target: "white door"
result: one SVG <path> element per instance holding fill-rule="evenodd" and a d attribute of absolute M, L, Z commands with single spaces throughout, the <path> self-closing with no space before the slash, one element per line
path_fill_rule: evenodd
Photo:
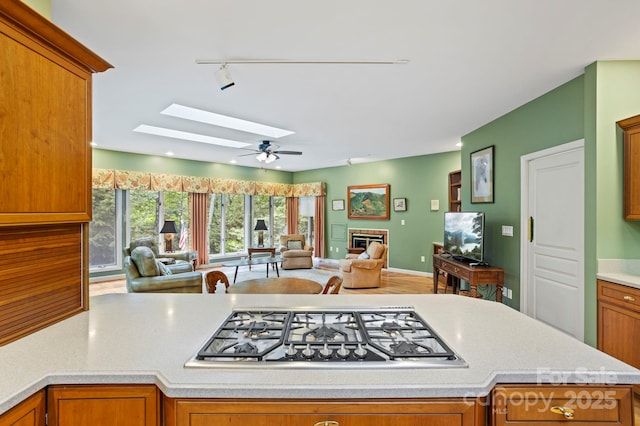
<path fill-rule="evenodd" d="M 581 340 L 584 338 L 584 141 L 578 141 L 522 157 L 522 246 L 522 268 L 521 309 L 528 315 L 563 331 Z"/>

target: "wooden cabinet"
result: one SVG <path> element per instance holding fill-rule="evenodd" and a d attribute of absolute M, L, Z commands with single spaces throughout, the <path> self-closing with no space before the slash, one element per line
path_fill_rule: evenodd
<path fill-rule="evenodd" d="M 617 123 L 624 131 L 624 170 L 623 174 L 624 178 L 624 218 L 628 220 L 640 220 L 640 115 L 639 115 L 622 120 Z"/>
<path fill-rule="evenodd" d="M 85 385 L 67 386 L 62 385 L 58 386 L 49 386 L 47 400 L 49 426 L 160 426 L 159 392 L 155 385 Z"/>
<path fill-rule="evenodd" d="M 0 426 L 45 426 L 45 414 L 46 410 L 45 397 L 45 390 L 41 390 L 0 416 Z"/>
<path fill-rule="evenodd" d="M 492 426 L 532 424 L 540 425 L 569 423 L 573 425 L 633 425 L 633 403 L 631 386 L 588 386 L 516 385 L 497 385 L 492 394 Z"/>
<path fill-rule="evenodd" d="M 0 1 L 0 169 L 2 173 L 0 197 L 0 250 L 3 254 L 0 263 L 0 345 L 4 344 L 88 308 L 88 223 L 91 219 L 91 73 L 107 70 L 111 66 L 21 1 Z"/>
<path fill-rule="evenodd" d="M 597 288 L 598 320 L 597 326 L 598 342 L 598 349 L 639 369 L 640 366 L 640 290 L 598 279 Z"/>
<path fill-rule="evenodd" d="M 449 211 L 461 211 L 461 186 L 462 188 L 461 170 L 457 170 L 449 173 L 448 181 L 449 187 L 448 193 L 449 205 Z"/>
<path fill-rule="evenodd" d="M 274 425 L 301 426 L 327 425 L 334 426 L 367 426 L 377 424 L 383 424 L 387 426 L 406 426 L 423 424 L 444 425 L 483 425 L 487 422 L 484 400 L 458 399 L 340 400 L 244 400 L 180 399 L 165 398 L 163 406 L 165 413 L 165 426 L 215 426 L 219 425 L 236 426 L 257 425 L 261 426 Z"/>

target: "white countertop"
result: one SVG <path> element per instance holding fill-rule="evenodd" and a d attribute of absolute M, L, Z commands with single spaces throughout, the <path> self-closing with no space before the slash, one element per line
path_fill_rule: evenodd
<path fill-rule="evenodd" d="M 640 289 L 640 260 L 634 259 L 598 259 L 598 269 L 597 278 L 603 280 L 635 288 Z"/>
<path fill-rule="evenodd" d="M 639 371 L 564 334 L 499 303 L 453 295 L 267 295 L 192 294 L 113 294 L 91 298 L 91 310 L 76 316 L 0 348 L 0 414 L 47 384 L 155 383 L 169 397 L 284 398 L 352 398 L 455 397 L 487 395 L 496 383 L 640 383 Z M 446 343 L 468 363 L 469 368 L 421 369 L 373 369 L 351 368 L 346 364 L 344 369 L 233 369 L 187 369 L 182 366 L 205 342 L 227 316 L 234 305 L 247 307 L 338 306 L 413 306 Z"/>

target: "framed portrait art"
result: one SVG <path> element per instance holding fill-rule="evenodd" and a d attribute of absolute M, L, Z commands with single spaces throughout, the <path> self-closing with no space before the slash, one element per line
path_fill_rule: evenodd
<path fill-rule="evenodd" d="M 389 219 L 389 184 L 378 184 L 376 185 L 369 185 L 349 186 L 347 195 L 348 203 L 348 218 L 353 219 L 362 219 L 385 220 Z"/>
<path fill-rule="evenodd" d="M 332 210 L 336 211 L 339 210 L 344 210 L 345 208 L 345 203 L 343 199 L 335 199 L 337 200 L 332 200 Z"/>
<path fill-rule="evenodd" d="M 407 211 L 407 202 L 406 198 L 394 198 L 393 201 L 394 211 Z"/>
<path fill-rule="evenodd" d="M 470 154 L 471 186 L 471 203 L 494 203 L 494 145 L 477 151 Z"/>

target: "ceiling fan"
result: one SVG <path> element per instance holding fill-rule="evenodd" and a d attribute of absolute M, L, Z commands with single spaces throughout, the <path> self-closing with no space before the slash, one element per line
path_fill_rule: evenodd
<path fill-rule="evenodd" d="M 277 146 L 271 145 L 271 141 L 265 140 L 260 143 L 257 150 L 252 150 L 259 155 L 255 158 L 259 161 L 263 161 L 268 164 L 280 158 L 279 155 L 302 155 L 302 152 L 298 151 L 277 150 Z M 240 156 L 254 155 L 252 154 L 243 154 Z"/>

